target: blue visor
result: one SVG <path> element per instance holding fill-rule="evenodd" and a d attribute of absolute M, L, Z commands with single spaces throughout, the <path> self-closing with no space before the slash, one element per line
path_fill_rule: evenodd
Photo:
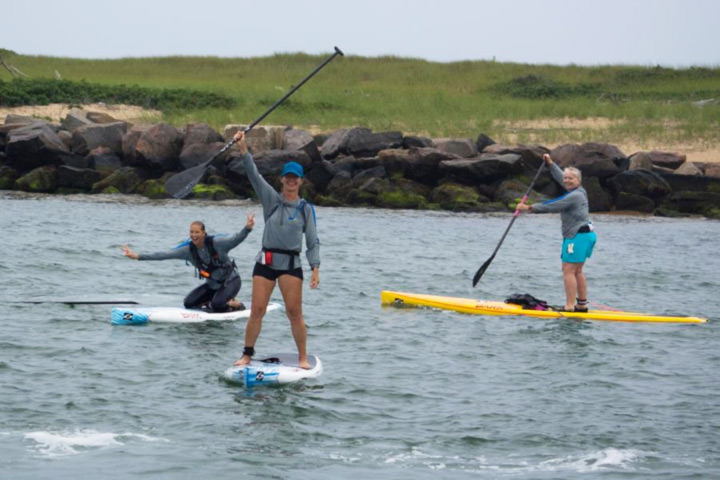
<path fill-rule="evenodd" d="M 281 177 L 289 174 L 297 175 L 296 176 L 301 178 L 304 176 L 304 172 L 303 167 L 299 163 L 290 161 L 283 166 Z"/>

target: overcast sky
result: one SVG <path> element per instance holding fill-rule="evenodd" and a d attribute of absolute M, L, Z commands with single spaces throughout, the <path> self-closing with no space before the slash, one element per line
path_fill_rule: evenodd
<path fill-rule="evenodd" d="M 7 0 L 0 9 L 0 47 L 24 54 L 87 58 L 107 58 L 185 55 L 190 56 L 253 57 L 282 52 L 331 53 L 335 44 L 348 55 L 371 56 L 390 55 L 419 58 L 440 62 L 494 59 L 507 62 L 596 65 L 613 64 L 660 65 L 678 67 L 697 65 L 720 66 L 720 0 L 431 0 L 315 0 L 235 0 Z"/>

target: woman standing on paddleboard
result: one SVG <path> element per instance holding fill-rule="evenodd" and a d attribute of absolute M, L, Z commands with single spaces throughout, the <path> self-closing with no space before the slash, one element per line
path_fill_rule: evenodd
<path fill-rule="evenodd" d="M 597 237 L 589 217 L 589 206 L 587 193 L 581 185 L 582 179 L 581 171 L 573 167 L 569 167 L 563 170 L 554 163 L 550 155 L 544 154 L 543 159 L 550 169 L 552 177 L 566 188 L 567 193 L 555 199 L 541 203 L 530 205 L 522 204 L 517 207 L 521 210 L 536 213 L 548 213 L 559 212 L 561 216 L 562 235 L 564 237 L 561 256 L 566 299 L 564 310 L 584 312 L 588 311 L 587 302 L 587 282 L 583 271 L 583 267 L 587 259 L 591 257 Z"/>
<path fill-rule="evenodd" d="M 134 252 L 125 244 L 122 248 L 124 255 L 134 260 L 149 261 L 172 259 L 180 259 L 190 263 L 196 268 L 198 278 L 205 278 L 206 282 L 193 290 L 184 298 L 184 308 L 199 308 L 208 303 L 213 312 L 222 312 L 244 308 L 243 304 L 234 300 L 241 287 L 241 280 L 235 262 L 228 257 L 228 252 L 243 242 L 254 226 L 254 213 L 248 213 L 246 226 L 240 231 L 230 236 L 207 236 L 204 223 L 199 221 L 192 222 L 190 226 L 190 239 L 169 251 L 144 254 L 138 254 Z"/>
<path fill-rule="evenodd" d="M 244 169 L 262 205 L 265 224 L 262 241 L 262 248 L 256 258 L 256 263 L 253 273 L 253 286 L 251 312 L 246 326 L 245 345 L 242 358 L 234 364 L 239 366 L 249 364 L 254 353 L 254 347 L 261 330 L 264 314 L 275 285 L 279 286 L 284 302 L 292 333 L 298 350 L 300 368 L 310 368 L 306 350 L 307 335 L 302 309 L 302 294 L 303 274 L 300 257 L 304 234 L 307 247 L 306 256 L 312 270 L 309 286 L 314 289 L 319 285 L 320 246 L 317 234 L 314 208 L 299 196 L 304 174 L 302 166 L 295 162 L 289 162 L 284 165 L 281 175 L 282 190 L 278 193 L 260 174 L 246 145 L 243 132 L 238 132 L 234 137 L 242 158 Z"/>

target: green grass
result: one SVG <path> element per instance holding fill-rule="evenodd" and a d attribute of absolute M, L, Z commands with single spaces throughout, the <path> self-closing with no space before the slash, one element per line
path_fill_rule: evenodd
<path fill-rule="evenodd" d="M 264 121 L 269 124 L 284 124 L 324 131 L 355 125 L 366 126 L 376 131 L 393 130 L 436 137 L 475 137 L 482 132 L 501 142 L 536 142 L 546 144 L 587 141 L 664 143 L 700 141 L 717 145 L 720 135 L 720 68 L 699 68 L 677 69 L 631 66 L 557 66 L 469 61 L 450 63 L 437 63 L 416 59 L 391 57 L 369 58 L 349 56 L 337 58 Z M 301 54 L 282 54 L 260 58 L 176 57 L 91 60 L 20 55 L 0 49 L 3 59 L 34 79 L 54 79 L 56 70 L 64 79 L 115 88 L 119 85 L 148 90 L 190 91 L 192 95 L 212 95 L 229 100 L 233 106 L 192 105 L 163 107 L 164 120 L 178 126 L 191 122 L 206 122 L 218 129 L 229 123 L 250 123 L 327 57 Z M 606 127 L 538 127 L 514 124 L 566 117 L 573 119 L 610 119 Z M 711 98 L 717 101 L 701 108 L 694 102 Z M 8 71 L 0 68 L 0 81 L 12 80 Z"/>

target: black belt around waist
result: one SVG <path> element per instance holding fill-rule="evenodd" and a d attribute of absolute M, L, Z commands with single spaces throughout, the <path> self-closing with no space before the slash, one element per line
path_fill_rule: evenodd
<path fill-rule="evenodd" d="M 295 256 L 299 256 L 301 252 L 299 251 L 294 251 L 281 249 L 267 248 L 263 247 L 262 250 L 263 252 L 267 252 L 283 254 L 290 256 L 290 265 L 289 270 L 294 270 L 295 266 L 294 267 L 294 262 Z"/>
<path fill-rule="evenodd" d="M 587 225 L 581 226 L 577 233 L 590 233 L 592 230 L 590 226 L 590 225 L 585 224 Z"/>

